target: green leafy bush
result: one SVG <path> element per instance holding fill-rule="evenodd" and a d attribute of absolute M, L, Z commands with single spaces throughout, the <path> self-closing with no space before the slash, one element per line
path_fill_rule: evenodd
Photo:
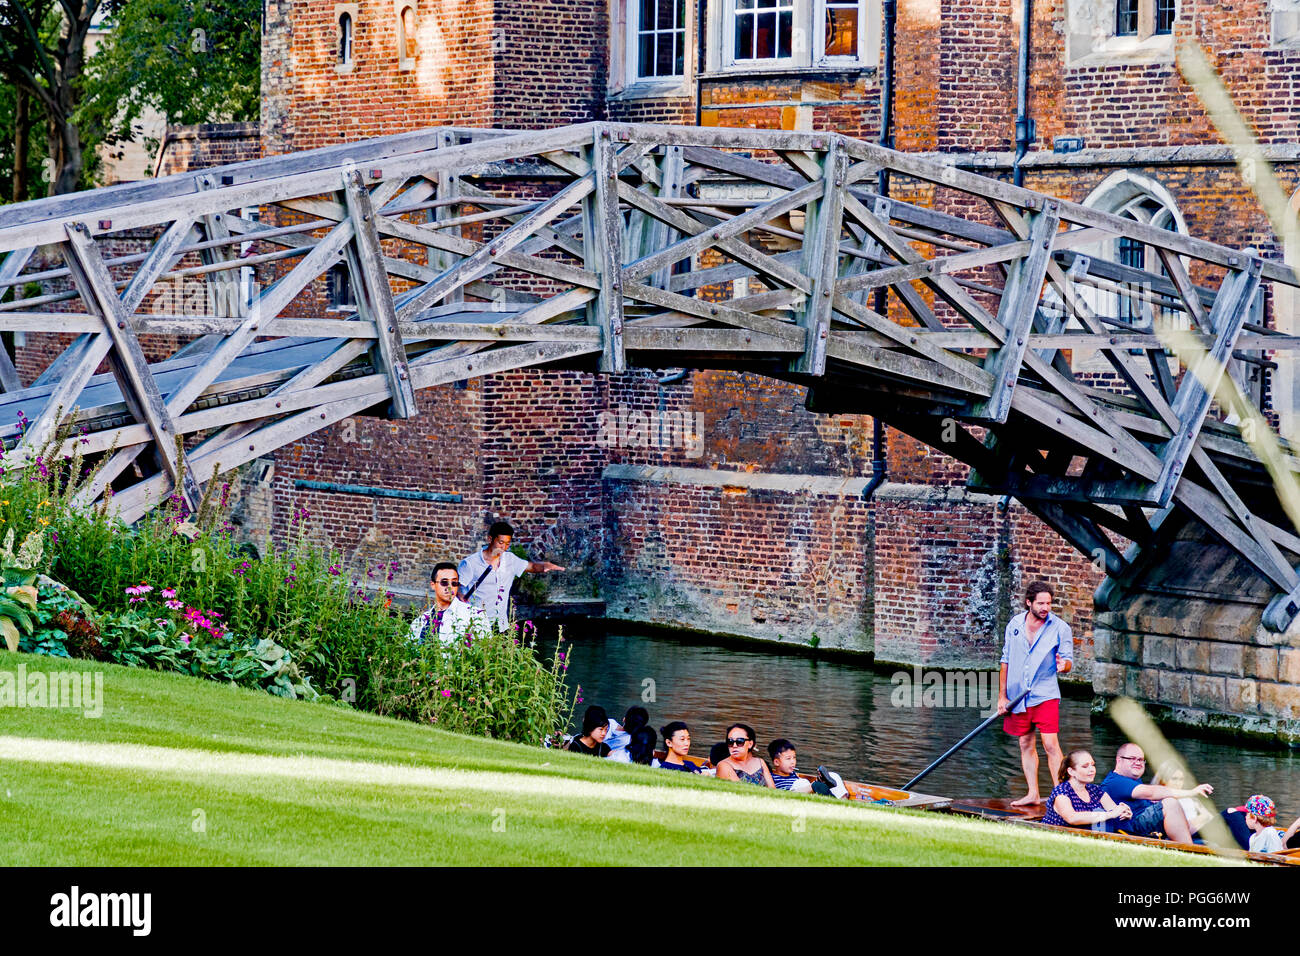
<path fill-rule="evenodd" d="M 394 605 L 384 588 L 398 568 L 393 564 L 351 570 L 340 555 L 318 545 L 304 533 L 309 514 L 296 511 L 283 542 L 260 555 L 235 540 L 226 517 L 228 486 L 213 482 L 193 515 L 176 495 L 131 527 L 120 521 L 106 505 L 90 508 L 79 503 L 80 493 L 95 485 L 96 469 L 85 465 L 79 453 L 55 454 L 70 444 L 66 430 L 21 470 L 0 468 L 0 518 L 6 533 L 33 543 L 30 573 L 43 572 L 70 588 L 41 587 L 30 629 L 22 638 L 19 649 L 42 654 L 84 657 L 226 681 L 288 697 L 338 698 L 366 709 L 436 724 L 446 729 L 535 742 L 567 726 L 574 705 L 565 683 L 562 651 L 546 665 L 537 658 L 535 631 L 486 634 L 450 649 L 416 646 L 407 641 L 411 613 Z"/>
<path fill-rule="evenodd" d="M 549 662 L 540 661 L 536 653 L 536 630 L 527 622 L 521 632 L 486 629 L 446 647 L 434 640 L 417 646 L 403 639 L 391 644 L 375 663 L 372 685 L 379 713 L 427 723 L 451 731 L 486 735 L 501 739 L 536 744 L 569 724 L 575 702 L 563 675 L 567 668 L 562 636 Z"/>

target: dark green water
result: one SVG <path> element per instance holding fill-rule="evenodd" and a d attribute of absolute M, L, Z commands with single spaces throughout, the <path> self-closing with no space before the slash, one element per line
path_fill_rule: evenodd
<path fill-rule="evenodd" d="M 691 728 L 693 754 L 707 756 L 712 744 L 722 739 L 728 722 L 741 721 L 754 727 L 761 749 L 774 737 L 786 737 L 797 745 L 800 769 L 813 770 L 821 763 L 852 779 L 899 786 L 983 720 L 979 706 L 895 706 L 903 696 L 889 673 L 839 662 L 702 644 L 694 637 L 639 636 L 615 630 L 603 634 L 567 629 L 570 683 L 583 688 L 577 719 L 588 704 L 599 703 L 617 720 L 634 703 L 647 707 L 655 730 L 673 719 L 685 720 Z M 1283 826 L 1300 814 L 1300 753 L 1169 735 L 1198 780 L 1214 784 L 1217 807 L 1240 805 L 1251 793 L 1265 793 L 1276 801 Z M 994 797 L 1024 794 L 1016 742 L 1002 732 L 1000 720 L 917 786 L 920 791 L 947 796 Z M 1120 736 L 1112 725 L 1091 719 L 1087 700 L 1067 699 L 1062 702 L 1061 742 L 1064 750 L 1082 746 L 1093 752 L 1101 777 L 1112 768 Z M 1044 796 L 1048 789 L 1045 758 L 1040 773 Z M 653 700 L 642 700 L 653 689 Z"/>

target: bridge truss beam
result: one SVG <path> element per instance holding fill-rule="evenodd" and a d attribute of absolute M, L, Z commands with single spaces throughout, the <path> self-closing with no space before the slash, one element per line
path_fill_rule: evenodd
<path fill-rule="evenodd" d="M 92 502 L 112 484 L 114 508 L 133 521 L 177 488 L 191 500 L 211 477 L 349 416 L 377 409 L 401 419 L 418 414 L 417 389 L 539 364 L 616 373 L 635 366 L 744 369 L 807 385 L 819 411 L 867 412 L 973 466 L 972 486 L 1015 496 L 1116 581 L 1126 580 L 1159 545 L 1170 512 L 1201 522 L 1278 590 L 1272 624 L 1287 626 L 1300 589 L 1300 535 L 1227 409 L 1224 386 L 1300 343 L 1260 323 L 1257 302 L 1268 284 L 1300 285 L 1285 265 L 836 134 L 592 123 L 539 132 L 440 128 L 0 208 L 0 331 L 73 334 L 72 344 L 27 387 L 0 353 L 0 434 L 16 467 L 70 417 L 85 453 L 112 455 L 83 499 Z M 1120 240 L 1152 247 L 1164 268 L 1151 273 L 1114 261 Z M 321 304 L 327 276 L 343 270 L 357 305 L 330 312 Z M 188 339 L 168 357 L 146 363 L 145 350 L 162 335 Z M 878 197 L 869 184 L 886 168 L 903 199 Z M 881 287 L 890 304 L 880 313 L 866 305 Z M 177 434 L 192 446 L 184 466 L 175 453 Z M 125 240 L 150 247 L 123 254 Z"/>

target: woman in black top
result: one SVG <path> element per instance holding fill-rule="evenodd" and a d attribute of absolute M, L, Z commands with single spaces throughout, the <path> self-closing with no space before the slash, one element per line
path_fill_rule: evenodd
<path fill-rule="evenodd" d="M 608 717 L 604 709 L 597 705 L 591 705 L 584 714 L 582 734 L 573 738 L 567 748 L 570 752 L 579 753 L 605 758 L 610 752 L 610 747 L 603 742 L 608 732 Z"/>

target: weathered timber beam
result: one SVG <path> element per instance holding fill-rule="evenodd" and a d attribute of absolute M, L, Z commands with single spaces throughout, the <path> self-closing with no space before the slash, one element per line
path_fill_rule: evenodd
<path fill-rule="evenodd" d="M 1229 273 L 1208 319 L 1216 335 L 1215 343 L 1194 369 L 1189 369 L 1172 407 L 1179 426 L 1161 453 L 1161 472 L 1153 487 L 1154 499 L 1162 506 L 1169 502 L 1192 451 L 1213 397 L 1221 380 L 1260 281 L 1262 261 L 1254 257 L 1243 271 Z"/>
<path fill-rule="evenodd" d="M 378 371 L 382 371 L 388 381 L 392 398 L 392 412 L 396 418 L 407 419 L 417 415 L 417 401 L 409 378 L 408 360 L 402 338 L 398 330 L 398 318 L 388 275 L 383 266 L 383 259 L 370 192 L 364 186 L 359 171 L 351 170 L 343 175 L 343 193 L 354 230 L 351 252 L 359 273 L 357 286 L 359 313 L 374 324 L 377 334 Z"/>
<path fill-rule="evenodd" d="M 1013 262 L 1008 271 L 1005 285 L 1008 292 L 1001 299 L 998 320 L 1006 332 L 1006 338 L 999 348 L 987 357 L 984 366 L 993 378 L 993 392 L 986 401 L 975 404 L 971 411 L 974 418 L 1003 423 L 1010 410 L 1012 397 L 1028 347 L 1030 328 L 1037 310 L 1059 220 L 1053 202 L 1044 203 L 1043 210 L 1033 216 L 1029 226 L 1028 240 L 1031 247 L 1026 256 Z"/>

